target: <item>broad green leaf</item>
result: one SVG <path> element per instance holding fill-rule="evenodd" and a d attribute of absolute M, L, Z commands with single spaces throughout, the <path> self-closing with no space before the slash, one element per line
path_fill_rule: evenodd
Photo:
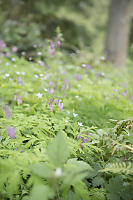
<path fill-rule="evenodd" d="M 33 189 L 30 197 L 29 200 L 48 200 L 54 197 L 54 193 L 48 186 L 42 185 L 40 186 L 34 187 Z"/>
<path fill-rule="evenodd" d="M 77 183 L 78 182 L 79 182 L 93 172 L 93 171 L 90 165 L 82 161 L 78 161 L 75 159 L 70 159 L 65 166 L 65 169 L 64 174 L 65 172 L 64 183 L 67 185 L 72 185 Z"/>
<path fill-rule="evenodd" d="M 54 166 L 59 167 L 63 165 L 67 160 L 69 156 L 70 153 L 68 152 L 70 152 L 68 146 L 68 145 L 64 137 L 60 132 L 51 142 L 48 146 L 47 151 L 49 163 L 50 161 Z"/>
<path fill-rule="evenodd" d="M 45 179 L 52 177 L 53 175 L 53 171 L 47 166 L 43 163 L 39 163 L 41 164 L 35 164 L 31 166 L 30 167 L 30 168 L 32 172 L 33 173 L 38 176 L 42 178 L 47 178 Z"/>

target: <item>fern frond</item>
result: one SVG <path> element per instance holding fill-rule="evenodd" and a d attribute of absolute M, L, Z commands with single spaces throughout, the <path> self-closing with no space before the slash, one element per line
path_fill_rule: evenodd
<path fill-rule="evenodd" d="M 99 171 L 103 172 L 107 172 L 120 173 L 129 174 L 133 174 L 133 165 L 130 161 L 127 165 L 124 161 L 123 163 L 113 163 L 109 165 L 109 166 L 102 170 Z"/>

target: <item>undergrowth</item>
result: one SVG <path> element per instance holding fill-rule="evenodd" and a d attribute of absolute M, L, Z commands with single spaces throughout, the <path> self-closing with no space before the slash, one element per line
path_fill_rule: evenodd
<path fill-rule="evenodd" d="M 132 174 L 133 170 L 132 163 L 133 142 L 132 129 L 133 100 L 132 77 L 133 71 L 130 67 L 123 69 L 116 69 L 104 62 L 103 57 L 95 57 L 88 53 L 78 51 L 77 53 L 73 54 L 64 53 L 60 51 L 58 45 L 55 48 L 55 42 L 51 41 L 50 45 L 48 49 L 38 50 L 37 59 L 33 61 L 29 58 L 30 61 L 26 61 L 23 57 L 19 58 L 14 54 L 6 55 L 6 51 L 0 59 L 0 178 L 0 199 L 7 200 L 52 199 L 69 200 L 73 199 L 78 200 L 107 200 L 132 200 L 133 195 Z"/>

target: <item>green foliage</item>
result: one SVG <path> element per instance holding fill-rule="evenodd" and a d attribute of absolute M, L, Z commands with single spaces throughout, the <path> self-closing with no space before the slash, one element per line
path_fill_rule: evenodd
<path fill-rule="evenodd" d="M 53 191 L 50 190 L 50 188 L 44 185 L 40 186 L 38 186 L 33 189 L 31 196 L 29 199 L 32 200 L 36 200 L 36 199 L 40 200 L 44 200 L 51 199 L 53 196 Z"/>
<path fill-rule="evenodd" d="M 126 186 L 123 183 L 123 182 L 122 178 L 118 176 L 118 177 L 111 178 L 109 181 L 109 184 L 106 185 L 106 188 L 108 192 L 107 196 L 108 200 L 116 200 L 120 199 L 125 200 L 123 199 L 132 200 L 133 192 L 132 193 L 133 186 L 129 184 L 130 185 Z"/>
<path fill-rule="evenodd" d="M 69 200 L 67 199 L 86 199 L 95 200 L 116 198 L 124 200 L 132 200 L 132 170 L 133 132 L 132 123 L 133 103 L 132 99 L 133 91 L 132 86 L 133 82 L 132 77 L 132 69 L 129 67 L 120 71 L 115 69 L 103 62 L 101 58 L 96 58 L 91 54 L 86 53 L 85 51 L 71 55 L 62 51 L 56 46 L 55 51 L 55 55 L 51 56 L 48 52 L 50 47 L 49 45 L 44 49 L 37 48 L 37 51 L 41 51 L 45 58 L 45 62 L 43 66 L 40 65 L 41 56 L 37 56 L 34 62 L 28 62 L 23 57 L 19 58 L 14 54 L 10 52 L 10 56 L 4 56 L 0 58 L 0 135 L 0 175 L 1 179 L 0 186 L 0 198 L 6 200 L 24 200 L 40 198 Z M 14 127 L 16 139 L 11 138 L 6 129 L 10 127 Z M 11 117 L 6 116 L 4 108 L 6 104 L 11 112 Z M 56 99 L 64 103 L 62 111 L 55 102 Z M 49 103 L 49 99 L 53 100 L 53 109 L 50 113 Z M 20 77 L 24 81 L 24 85 L 19 84 Z M 21 98 L 22 102 L 15 99 L 17 95 Z M 61 32 L 57 29 L 58 33 L 63 40 Z M 52 87 L 54 91 L 52 94 L 49 92 Z M 7 47 L 4 51 L 10 51 Z M 57 37 L 53 41 L 56 43 Z M 128 87 L 128 92 L 124 93 Z M 115 190 L 117 181 L 117 189 Z"/>
<path fill-rule="evenodd" d="M 47 164 L 41 163 L 43 164 L 37 164 L 30 167 L 33 174 L 37 175 L 37 177 L 44 178 L 47 182 L 48 186 L 46 186 L 46 189 L 41 186 L 35 185 L 31 196 L 31 200 L 33 199 L 34 200 L 36 196 L 37 197 L 38 193 L 40 194 L 40 198 L 38 195 L 38 200 L 39 200 L 43 199 L 43 195 L 46 199 L 50 198 L 49 194 L 55 194 L 54 196 L 60 197 L 64 198 L 67 194 L 65 192 L 67 187 L 67 193 L 70 194 L 72 185 L 74 188 L 74 199 L 88 199 L 88 191 L 86 186 L 82 181 L 89 173 L 93 172 L 92 168 L 86 163 L 82 161 L 77 161 L 77 159 L 70 159 L 67 161 L 69 154 L 69 149 L 66 143 L 65 139 L 61 133 L 56 136 L 48 146 L 46 154 L 48 155 L 48 162 Z M 52 193 L 49 193 L 51 187 L 52 190 L 53 188 Z M 63 193 L 65 196 L 62 196 Z"/>
<path fill-rule="evenodd" d="M 99 2 L 95 0 L 83 1 L 83 2 L 75 0 L 69 1 L 64 0 L 54 1 L 40 0 L 22 0 L 13 1 L 5 0 L 1 0 L 1 8 L 0 6 L 1 16 L 0 22 L 1 28 L 0 33 L 1 37 L 5 40 L 8 46 L 14 45 L 18 46 L 20 50 L 24 51 L 26 50 L 29 54 L 29 56 L 35 56 L 35 49 L 33 48 L 33 44 L 36 43 L 39 45 L 44 46 L 45 44 L 44 40 L 51 37 L 55 36 L 55 30 L 57 26 L 60 26 L 64 34 L 65 42 L 63 46 L 66 49 L 73 51 L 77 50 L 77 48 L 86 46 L 90 48 L 99 52 L 103 47 L 103 38 L 108 8 L 108 1 L 104 0 Z"/>
<path fill-rule="evenodd" d="M 61 167 L 63 163 L 64 164 L 65 163 L 69 156 L 69 151 L 67 147 L 67 144 L 62 134 L 60 132 L 60 136 L 59 134 L 48 147 L 48 158 L 51 163 L 55 166 L 57 167 Z"/>
<path fill-rule="evenodd" d="M 123 163 L 115 163 L 111 164 L 108 166 L 103 170 L 101 171 L 104 172 L 108 172 L 119 173 L 122 174 L 120 173 L 127 174 L 133 174 L 133 167 L 132 163 L 129 162 L 127 165 L 124 161 Z"/>

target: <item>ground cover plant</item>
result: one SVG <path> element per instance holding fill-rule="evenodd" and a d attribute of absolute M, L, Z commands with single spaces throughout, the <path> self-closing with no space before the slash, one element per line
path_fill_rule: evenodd
<path fill-rule="evenodd" d="M 58 29 L 56 38 L 47 42 L 47 46 L 43 49 L 34 43 L 33 46 L 36 50 L 36 58 L 28 57 L 28 61 L 23 57 L 27 52 L 21 52 L 22 57 L 17 57 L 16 53 L 18 49 L 15 46 L 10 49 L 6 47 L 4 41 L 1 41 L 0 74 L 0 199 L 7 200 L 32 200 L 36 199 L 41 200 L 47 199 L 74 200 L 105 200 L 133 200 L 133 195 L 132 174 L 133 170 L 132 163 L 133 143 L 132 128 L 133 100 L 132 77 L 133 71 L 130 66 L 125 69 L 116 69 L 104 62 L 104 57 L 97 57 L 87 52 L 78 50 L 74 53 L 63 52 L 60 46 L 63 40 L 62 35 Z"/>

